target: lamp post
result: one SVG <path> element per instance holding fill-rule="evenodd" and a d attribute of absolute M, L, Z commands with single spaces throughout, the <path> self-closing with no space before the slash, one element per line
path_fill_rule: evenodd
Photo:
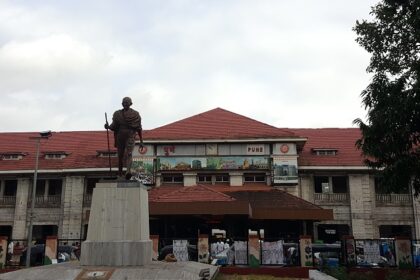
<path fill-rule="evenodd" d="M 31 248 L 32 242 L 33 225 L 34 211 L 36 192 L 37 177 L 38 169 L 39 157 L 40 143 L 42 139 L 47 139 L 52 135 L 51 131 L 46 131 L 38 133 L 41 135 L 33 137 L 30 137 L 30 139 L 36 140 L 36 154 L 35 163 L 34 178 L 33 182 L 32 195 L 31 206 L 29 216 L 29 220 L 28 237 L 27 241 L 26 260 L 26 267 L 30 267 Z"/>

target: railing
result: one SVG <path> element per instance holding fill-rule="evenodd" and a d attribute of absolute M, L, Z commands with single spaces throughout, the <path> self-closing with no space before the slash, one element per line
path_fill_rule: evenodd
<path fill-rule="evenodd" d="M 314 193 L 314 201 L 317 203 L 342 203 L 346 204 L 349 203 L 349 194 L 347 193 Z"/>
<path fill-rule="evenodd" d="M 54 195 L 50 196 L 36 196 L 35 199 L 35 207 L 42 208 L 57 208 L 61 207 L 61 195 Z M 30 206 L 31 200 L 29 198 L 28 203 Z"/>
<path fill-rule="evenodd" d="M 15 207 L 16 201 L 16 196 L 2 196 L 4 197 L 0 197 L 0 207 Z"/>
<path fill-rule="evenodd" d="M 376 194 L 376 204 L 379 205 L 412 205 L 412 198 L 410 194 Z"/>
<path fill-rule="evenodd" d="M 92 198 L 92 194 L 84 194 L 83 205 L 85 207 L 89 207 L 91 206 Z"/>

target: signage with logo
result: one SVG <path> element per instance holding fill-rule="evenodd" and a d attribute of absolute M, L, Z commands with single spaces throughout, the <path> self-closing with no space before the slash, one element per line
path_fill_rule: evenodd
<path fill-rule="evenodd" d="M 265 153 L 264 148 L 265 145 L 263 144 L 248 144 L 246 148 L 246 153 L 249 155 L 263 155 Z"/>

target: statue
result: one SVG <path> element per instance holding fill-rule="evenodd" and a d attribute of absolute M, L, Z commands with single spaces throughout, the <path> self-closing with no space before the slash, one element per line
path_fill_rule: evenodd
<path fill-rule="evenodd" d="M 132 155 L 135 144 L 136 132 L 140 139 L 140 146 L 143 146 L 141 119 L 140 114 L 136 111 L 130 108 L 132 101 L 130 97 L 124 97 L 122 101 L 123 109 L 114 112 L 111 124 L 106 123 L 104 127 L 113 131 L 114 133 L 114 145 L 117 149 L 118 153 L 118 176 L 120 177 L 124 176 L 123 171 L 123 166 L 127 166 L 127 171 L 125 175 L 127 179 L 131 178 Z"/>

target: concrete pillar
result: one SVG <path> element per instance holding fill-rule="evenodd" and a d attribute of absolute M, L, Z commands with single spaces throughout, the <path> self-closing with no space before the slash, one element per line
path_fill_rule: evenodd
<path fill-rule="evenodd" d="M 231 172 L 229 173 L 230 177 L 230 186 L 242 186 L 243 184 L 243 174 L 240 172 Z"/>
<path fill-rule="evenodd" d="M 19 178 L 17 183 L 16 200 L 14 218 L 13 230 L 12 235 L 12 239 L 23 239 L 27 238 L 27 217 L 28 203 L 29 193 L 31 182 L 30 178 Z"/>
<path fill-rule="evenodd" d="M 414 227 L 413 229 L 414 233 L 413 238 L 416 239 L 420 239 L 420 200 L 419 196 L 417 199 L 414 195 L 414 189 L 412 194 L 413 208 L 413 221 Z"/>
<path fill-rule="evenodd" d="M 405 269 L 412 268 L 413 266 L 413 260 L 410 240 L 407 238 L 398 238 L 398 236 L 395 240 L 395 244 L 396 262 L 400 269 Z"/>
<path fill-rule="evenodd" d="M 258 233 L 257 231 L 253 231 L 249 230 L 248 239 L 248 265 L 251 267 L 259 267 L 260 265 L 260 245 Z"/>
<path fill-rule="evenodd" d="M 188 172 L 183 174 L 184 178 L 184 186 L 193 186 L 197 185 L 197 173 L 190 173 Z"/>
<path fill-rule="evenodd" d="M 5 180 L 0 180 L 0 197 L 3 197 L 4 193 L 5 185 Z"/>
<path fill-rule="evenodd" d="M 305 175 L 301 175 L 300 177 L 299 184 L 300 192 L 300 197 L 312 203 L 314 202 L 314 193 L 313 180 L 313 176 Z"/>
<path fill-rule="evenodd" d="M 370 179 L 368 174 L 350 174 L 349 177 L 349 191 L 350 195 L 351 217 L 353 235 L 355 239 L 367 239 L 378 238 L 375 233 L 378 232 L 373 229 L 374 222 L 373 224 L 373 210 L 375 203 L 375 196 L 373 183 Z"/>
<path fill-rule="evenodd" d="M 64 194 L 63 213 L 62 224 L 59 231 L 61 239 L 80 239 L 81 237 L 82 214 L 84 183 L 84 177 L 80 176 L 69 176 L 65 178 L 63 183 L 64 187 Z"/>

